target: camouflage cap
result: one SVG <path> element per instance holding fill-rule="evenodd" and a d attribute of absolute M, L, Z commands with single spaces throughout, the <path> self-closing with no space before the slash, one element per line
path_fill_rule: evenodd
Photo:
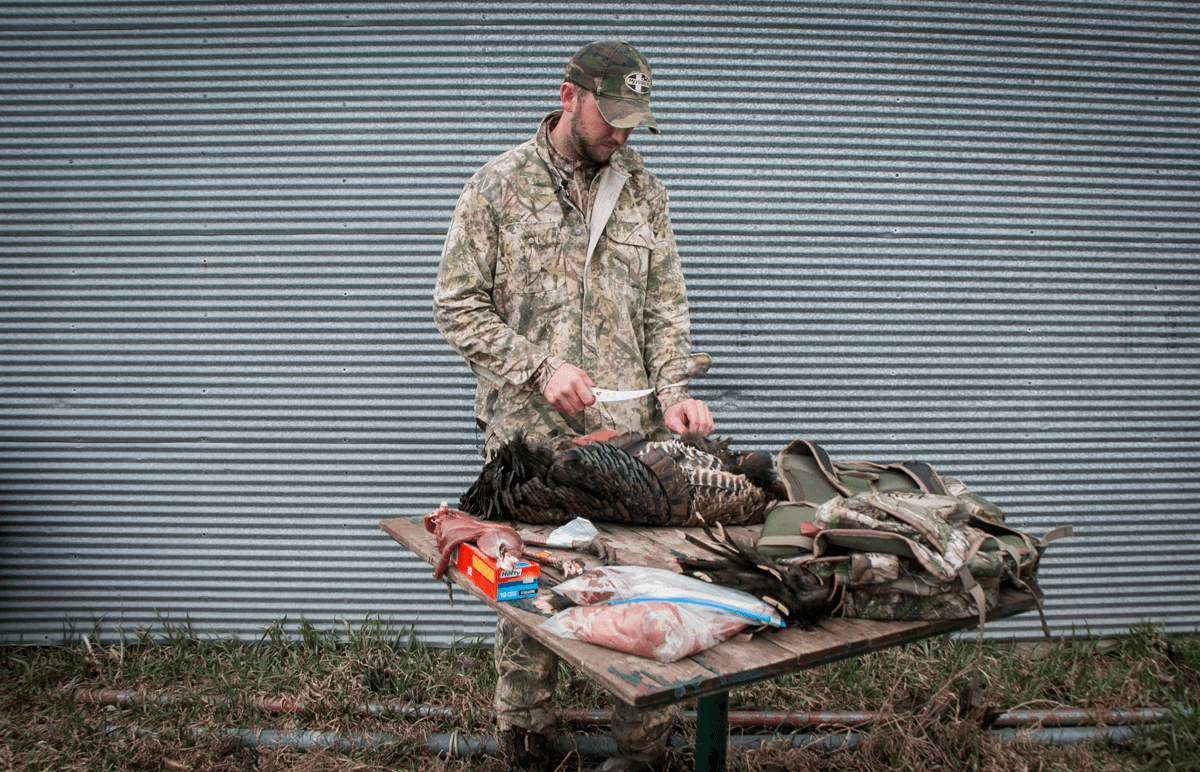
<path fill-rule="evenodd" d="M 576 84 L 593 93 L 602 116 L 611 125 L 618 128 L 632 128 L 644 126 L 657 135 L 658 129 L 649 106 L 649 98 L 652 83 L 651 70 L 645 58 L 628 43 L 616 41 L 594 41 L 581 48 L 572 58 L 566 67 L 565 80 Z"/>

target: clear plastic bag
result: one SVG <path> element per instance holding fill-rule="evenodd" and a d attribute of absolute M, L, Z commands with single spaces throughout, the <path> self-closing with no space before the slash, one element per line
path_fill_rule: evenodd
<path fill-rule="evenodd" d="M 592 570 L 555 586 L 553 591 L 581 605 L 563 610 L 540 625 L 553 633 L 664 662 L 671 662 L 711 647 L 753 624 L 783 627 L 783 621 L 768 604 L 750 594 L 731 588 L 712 584 L 663 569 L 628 566 L 607 566 Z"/>
<path fill-rule="evenodd" d="M 709 648 L 744 629 L 750 623 L 747 618 L 735 613 L 712 608 L 665 601 L 643 600 L 569 608 L 544 621 L 541 626 L 558 635 L 591 643 L 615 650 L 664 662 L 671 662 Z"/>
<path fill-rule="evenodd" d="M 784 627 L 784 621 L 770 605 L 750 594 L 733 588 L 706 582 L 662 569 L 634 566 L 604 566 L 587 572 L 557 585 L 553 588 L 555 592 L 582 606 L 632 600 L 662 600 L 726 610 L 747 617 L 747 621 L 779 627 Z"/>

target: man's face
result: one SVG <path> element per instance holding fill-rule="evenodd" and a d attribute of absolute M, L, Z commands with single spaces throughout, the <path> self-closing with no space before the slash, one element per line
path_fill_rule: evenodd
<path fill-rule="evenodd" d="M 606 164 L 617 148 L 625 144 L 633 130 L 632 128 L 621 129 L 612 126 L 605 121 L 596 104 L 594 95 L 582 88 L 576 88 L 575 110 L 568 114 L 568 131 L 566 154 L 576 159 L 599 165 Z"/>

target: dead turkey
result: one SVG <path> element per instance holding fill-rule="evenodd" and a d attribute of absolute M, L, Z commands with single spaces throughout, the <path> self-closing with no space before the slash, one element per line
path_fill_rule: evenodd
<path fill-rule="evenodd" d="M 519 435 L 497 449 L 467 492 L 460 499 L 459 508 L 483 518 L 557 524 L 581 517 L 601 521 L 661 526 L 684 526 L 708 523 L 752 524 L 762 522 L 768 503 L 785 495 L 775 475 L 771 455 L 762 451 L 738 452 L 730 450 L 728 439 L 711 440 L 692 433 L 669 441 L 649 441 L 637 433 L 602 432 L 554 446 L 533 442 Z"/>

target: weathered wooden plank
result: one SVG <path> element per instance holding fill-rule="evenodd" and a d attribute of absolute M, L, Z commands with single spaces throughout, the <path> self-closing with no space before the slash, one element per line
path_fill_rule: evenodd
<path fill-rule="evenodd" d="M 597 523 L 596 526 L 604 540 L 615 551 L 614 562 L 621 565 L 642 566 L 679 571 L 670 545 L 674 543 L 686 543 L 681 534 L 684 529 L 672 528 L 634 528 L 608 523 Z"/>
<path fill-rule="evenodd" d="M 697 692 L 700 697 L 791 672 L 797 669 L 795 665 L 795 655 L 786 648 L 778 645 L 776 638 L 777 634 L 803 631 L 771 630 L 749 635 L 737 636 L 719 645 L 694 655 L 690 658 L 713 673 Z"/>

